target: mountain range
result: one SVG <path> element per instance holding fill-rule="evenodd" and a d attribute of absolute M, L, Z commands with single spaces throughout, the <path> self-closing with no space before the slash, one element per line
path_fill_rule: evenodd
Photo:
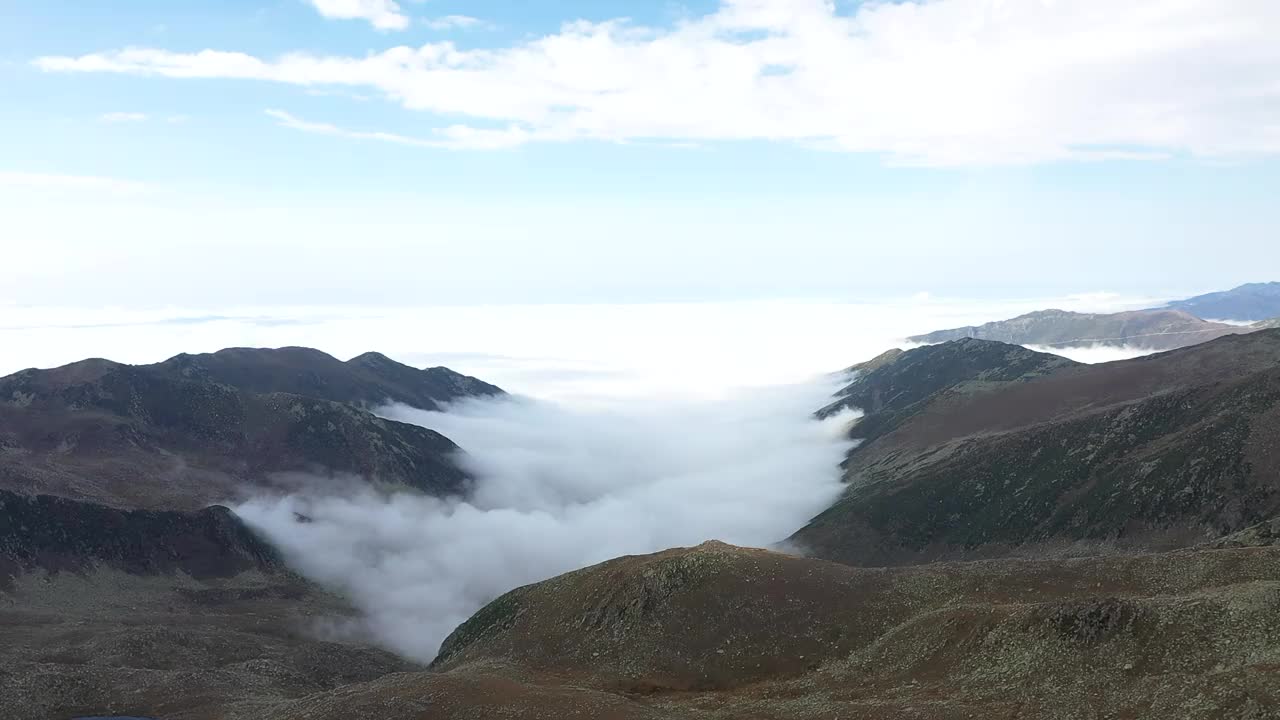
<path fill-rule="evenodd" d="M 448 438 L 375 417 L 367 409 L 391 401 L 433 405 L 501 390 L 445 370 L 420 371 L 374 355 L 346 362 L 304 349 L 236 350 L 136 367 L 95 360 L 0 378 L 0 697 L 16 719 L 116 715 L 175 720 L 240 719 L 317 720 L 541 718 L 704 720 L 834 718 L 1267 718 L 1280 709 L 1280 329 L 1259 329 L 1132 360 L 1090 366 L 999 341 L 965 338 L 886 354 L 852 367 L 846 386 L 815 414 L 827 418 L 855 409 L 842 498 L 771 551 L 714 543 L 612 560 L 513 590 L 487 605 L 452 632 L 429 668 L 405 661 L 339 631 L 353 612 L 344 600 L 296 575 L 277 551 L 216 502 L 241 488 L 276 489 L 338 473 L 403 492 L 466 496 L 470 483 Z"/>
<path fill-rule="evenodd" d="M 1280 317 L 1280 282 L 1266 282 L 1245 284 L 1227 291 L 1215 292 L 1169 303 L 1166 308 L 1184 311 L 1203 318 L 1238 321 L 1255 322 Z"/>
<path fill-rule="evenodd" d="M 1115 313 L 1080 313 L 1054 309 L 1031 312 L 1014 318 L 975 325 L 936 331 L 907 338 L 908 342 L 930 344 L 965 338 L 973 338 L 1052 348 L 1091 346 L 1130 347 L 1156 351 L 1189 346 L 1227 335 L 1245 333 L 1274 326 L 1280 319 L 1280 283 L 1254 283 L 1230 290 L 1169 303 L 1166 307 Z"/>

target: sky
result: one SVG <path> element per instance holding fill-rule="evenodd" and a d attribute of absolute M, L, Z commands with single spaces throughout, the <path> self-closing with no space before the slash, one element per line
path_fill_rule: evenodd
<path fill-rule="evenodd" d="M 28 306 L 435 305 L 758 301 L 764 299 L 864 300 L 917 293 L 993 297 L 1113 292 L 1176 296 L 1258 280 L 1279 265 L 1280 187 L 1280 6 L 1270 0 L 937 0 L 910 2 L 795 0 L 494 2 L 485 0 L 124 0 L 112 3 L 0 1 L 0 304 Z"/>

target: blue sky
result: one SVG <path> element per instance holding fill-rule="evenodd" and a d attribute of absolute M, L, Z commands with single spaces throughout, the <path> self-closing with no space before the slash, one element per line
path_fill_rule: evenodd
<path fill-rule="evenodd" d="M 862 298 L 926 292 L 975 296 L 1108 290 L 1173 294 L 1266 279 L 1279 267 L 1280 91 L 1279 9 L 1274 3 L 1140 0 L 1118 10 L 1111 3 L 965 0 L 830 5 L 820 0 L 731 0 L 693 3 L 284 0 L 70 2 L 0 3 L 0 209 L 9 262 L 0 274 L 0 302 L 220 305 L 248 296 L 269 303 L 629 302 L 793 297 Z"/>

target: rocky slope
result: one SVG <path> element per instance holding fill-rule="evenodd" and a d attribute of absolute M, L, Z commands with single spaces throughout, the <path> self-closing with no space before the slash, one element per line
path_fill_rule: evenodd
<path fill-rule="evenodd" d="M 1280 316 L 1280 282 L 1247 283 L 1230 290 L 1211 293 L 1169 303 L 1166 307 L 1187 312 L 1202 318 L 1241 321 L 1259 321 Z"/>
<path fill-rule="evenodd" d="M 1197 344 L 1227 335 L 1248 332 L 1250 328 L 1203 320 L 1179 309 L 1134 311 L 1111 314 L 1093 314 L 1054 310 L 1038 311 L 1007 320 L 933 332 L 908 338 L 913 343 L 938 343 L 964 338 L 974 338 L 1023 345 L 1058 346 L 1133 346 L 1157 350 L 1165 350 Z"/>
<path fill-rule="evenodd" d="M 131 507 L 197 509 L 207 504 L 237 499 L 243 489 L 287 482 L 282 472 L 357 476 L 369 481 L 443 495 L 464 491 L 467 479 L 451 458 L 458 450 L 450 440 L 422 427 L 381 419 L 353 403 L 414 402 L 429 406 L 473 392 L 488 395 L 500 390 L 446 370 L 416 371 L 371 353 L 344 364 L 316 351 L 291 348 L 277 351 L 234 350 L 206 356 L 181 356 L 154 366 L 128 366 L 104 360 L 89 360 L 50 370 L 28 370 L 0 379 L 0 487 L 20 492 L 53 494 Z"/>
<path fill-rule="evenodd" d="M 852 432 L 871 436 L 846 461 L 846 476 L 850 486 L 844 497 L 792 538 L 821 557 L 857 564 L 913 563 L 949 558 L 998 556 L 1016 551 L 1045 552 L 1049 547 L 1097 543 L 1155 549 L 1180 547 L 1237 531 L 1280 512 L 1280 331 L 1267 330 L 1144 358 L 1093 366 L 1065 365 L 1038 376 L 1004 384 L 940 383 L 938 373 L 924 373 L 913 387 L 942 388 L 904 408 L 873 409 Z M 1008 345 L 969 340 L 912 350 L 854 384 L 865 395 L 900 365 L 906 383 L 909 369 L 960 353 L 998 372 L 1000 351 L 1015 353 Z"/>

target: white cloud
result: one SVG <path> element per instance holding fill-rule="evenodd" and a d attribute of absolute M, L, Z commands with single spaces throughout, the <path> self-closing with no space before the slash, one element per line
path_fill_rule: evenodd
<path fill-rule="evenodd" d="M 449 15 L 436 18 L 429 18 L 423 21 L 428 28 L 435 30 L 464 29 L 476 28 L 480 26 L 484 23 L 479 19 L 474 17 L 462 15 Z"/>
<path fill-rule="evenodd" d="M 393 0 L 307 0 L 324 17 L 334 19 L 355 19 L 366 20 L 374 27 L 380 30 L 405 30 L 409 25 L 409 18 L 401 12 L 398 4 Z"/>
<path fill-rule="evenodd" d="M 89 190 L 128 193 L 141 191 L 146 187 L 143 183 L 111 177 L 20 172 L 12 171 L 0 171 L 0 186 L 53 190 Z"/>
<path fill-rule="evenodd" d="M 411 109 L 520 124 L 540 137 L 695 141 L 749 139 L 789 141 L 838 150 L 884 153 L 895 162 L 942 165 L 1034 162 L 1067 159 L 1156 158 L 1172 152 L 1218 157 L 1280 152 L 1280 42 L 1280 4 L 1269 0 L 1073 0 L 933 0 L 929 2 L 865 2 L 843 15 L 827 0 L 724 0 L 716 11 L 667 28 L 639 27 L 624 20 L 566 23 L 559 32 L 503 48 L 466 50 L 448 42 L 396 47 L 364 56 L 318 55 L 302 52 L 271 58 L 214 50 L 186 53 L 139 48 L 35 60 L 48 71 L 119 72 L 182 78 L 242 78 L 310 86 L 334 85 L 375 90 Z"/>
<path fill-rule="evenodd" d="M 327 123 L 307 121 L 282 110 L 270 109 L 264 112 L 278 121 L 281 126 L 306 132 L 362 140 L 372 140 L 419 147 L 457 149 L 498 149 L 512 147 L 522 144 L 531 138 L 530 134 L 515 126 L 504 129 L 482 129 L 463 126 L 452 126 L 435 130 L 436 138 L 421 138 L 380 131 L 361 131 L 348 129 Z"/>
<path fill-rule="evenodd" d="M 148 114 L 137 112 L 109 112 L 100 116 L 100 121 L 116 123 L 131 122 L 140 122 L 148 120 Z"/>
<path fill-rule="evenodd" d="M 367 615 L 368 630 L 385 645 L 409 657 L 429 661 L 447 633 L 490 600 L 511 588 L 620 555 L 647 552 L 714 539 L 755 546 L 779 542 L 832 502 L 842 489 L 838 464 L 849 446 L 840 419 L 818 424 L 810 415 L 839 386 L 826 382 L 794 387 L 761 389 L 715 401 L 662 401 L 651 398 L 605 399 L 569 406 L 529 400 L 465 402 L 441 414 L 400 407 L 390 411 L 393 418 L 438 429 L 467 449 L 464 461 L 478 480 L 468 500 L 441 500 L 416 494 L 268 497 L 237 507 L 237 513 L 272 540 L 304 574 L 348 594 Z M 300 524 L 294 512 L 312 519 Z"/>
<path fill-rule="evenodd" d="M 1035 351 L 1058 355 L 1081 363 L 1094 364 L 1125 360 L 1152 354 L 1161 351 L 1154 349 L 1131 345 L 1115 346 L 1097 344 L 1073 346 L 1042 346 L 1031 344 L 1024 346 Z"/>

